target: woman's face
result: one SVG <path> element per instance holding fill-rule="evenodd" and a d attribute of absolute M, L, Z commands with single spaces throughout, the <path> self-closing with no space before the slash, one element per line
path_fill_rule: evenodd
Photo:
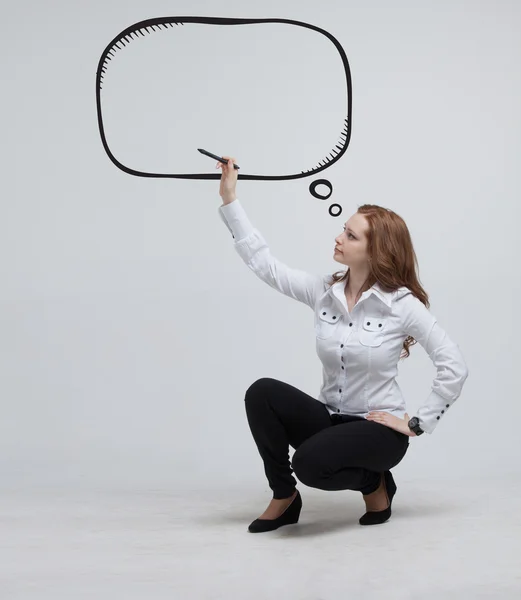
<path fill-rule="evenodd" d="M 367 220 L 363 215 L 358 212 L 351 216 L 344 226 L 342 234 L 335 238 L 336 246 L 339 249 L 334 251 L 334 258 L 335 260 L 352 268 L 358 266 L 367 265 L 369 257 L 367 251 L 367 242 L 366 233 L 369 227 Z"/>

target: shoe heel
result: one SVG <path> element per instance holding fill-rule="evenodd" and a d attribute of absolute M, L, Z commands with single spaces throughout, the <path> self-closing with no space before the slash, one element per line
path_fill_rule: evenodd
<path fill-rule="evenodd" d="M 297 490 L 297 495 L 291 503 L 281 515 L 275 519 L 256 519 L 248 526 L 248 530 L 253 533 L 263 532 L 275 530 L 284 525 L 286 525 L 298 523 L 302 507 L 302 500 L 299 492 Z"/>
<path fill-rule="evenodd" d="M 386 509 L 379 511 L 372 511 L 366 512 L 359 520 L 360 525 L 371 525 L 385 523 L 391 516 L 392 512 L 391 507 L 393 498 L 397 490 L 397 487 L 390 471 L 384 471 L 384 479 L 387 495 L 389 499 L 389 505 Z"/>
<path fill-rule="evenodd" d="M 384 474 L 386 489 L 391 504 L 392 500 L 397 490 L 397 487 L 393 477 L 390 471 L 386 471 Z"/>

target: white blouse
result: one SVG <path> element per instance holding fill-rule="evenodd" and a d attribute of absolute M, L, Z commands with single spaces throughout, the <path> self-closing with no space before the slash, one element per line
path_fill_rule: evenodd
<path fill-rule="evenodd" d="M 464 383 L 468 376 L 468 369 L 458 345 L 453 342 L 424 304 L 405 286 L 386 293 L 377 282 L 363 294 L 349 313 L 344 291 L 345 282 L 338 282 L 331 286 L 326 283 L 330 275 L 321 276 L 288 267 L 272 255 L 265 238 L 250 222 L 242 206 L 237 199 L 229 204 L 220 206 L 218 212 L 235 239 L 234 247 L 248 267 L 263 281 L 280 292 L 307 305 L 313 310 L 317 353 L 323 365 L 323 381 L 318 398 L 330 413 L 347 414 L 365 417 L 370 411 L 385 411 L 402 418 L 407 411 L 404 397 L 396 380 L 399 360 L 405 338 L 410 335 L 424 348 L 438 370 L 430 392 L 416 414 L 423 432 L 431 434 L 442 417 L 460 395 Z"/>

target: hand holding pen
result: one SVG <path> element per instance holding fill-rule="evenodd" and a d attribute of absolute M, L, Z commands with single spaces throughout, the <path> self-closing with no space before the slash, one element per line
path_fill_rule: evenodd
<path fill-rule="evenodd" d="M 225 205 L 230 203 L 236 199 L 236 185 L 238 177 L 238 173 L 237 172 L 239 168 L 235 163 L 235 158 L 227 156 L 221 157 L 212 154 L 202 149 L 198 149 L 201 153 L 216 159 L 218 161 L 215 168 L 222 168 L 222 174 L 220 182 L 220 188 L 219 193 Z"/>
<path fill-rule="evenodd" d="M 203 154 L 217 160 L 223 164 L 228 164 L 228 160 L 224 160 L 228 157 L 221 157 L 198 147 L 198 151 Z M 234 163 L 233 164 L 233 168 L 238 170 L 240 167 Z"/>

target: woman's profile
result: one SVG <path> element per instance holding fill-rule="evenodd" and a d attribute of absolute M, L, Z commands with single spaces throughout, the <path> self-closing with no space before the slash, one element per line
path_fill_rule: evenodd
<path fill-rule="evenodd" d="M 263 236 L 250 222 L 236 195 L 237 172 L 232 166 L 236 158 L 225 156 L 229 164 L 216 163 L 222 170 L 219 193 L 223 201 L 218 212 L 234 238 L 234 247 L 248 267 L 263 281 L 280 292 L 309 306 L 314 312 L 317 353 L 323 365 L 323 382 L 317 399 L 285 382 L 266 377 L 256 380 L 245 392 L 245 405 L 248 424 L 259 452 L 273 497 L 265 511 L 248 526 L 250 532 L 266 532 L 298 521 L 303 504 L 293 473 L 305 485 L 324 490 L 357 490 L 363 495 L 367 512 L 358 520 L 362 526 L 383 523 L 391 517 L 391 506 L 397 487 L 390 470 L 400 462 L 407 451 L 410 437 L 432 432 L 459 395 L 469 372 L 458 345 L 452 341 L 429 310 L 428 296 L 418 281 L 416 256 L 407 226 L 399 214 L 377 205 L 363 204 L 346 222 L 341 233 L 335 240 L 334 259 L 348 268 L 328 276 L 317 275 L 289 267 L 273 256 Z M 429 393 L 412 419 L 407 413 L 404 398 L 396 380 L 399 360 L 410 356 L 409 347 L 419 342 L 438 370 Z M 296 450 L 289 463 L 290 444 Z"/>

